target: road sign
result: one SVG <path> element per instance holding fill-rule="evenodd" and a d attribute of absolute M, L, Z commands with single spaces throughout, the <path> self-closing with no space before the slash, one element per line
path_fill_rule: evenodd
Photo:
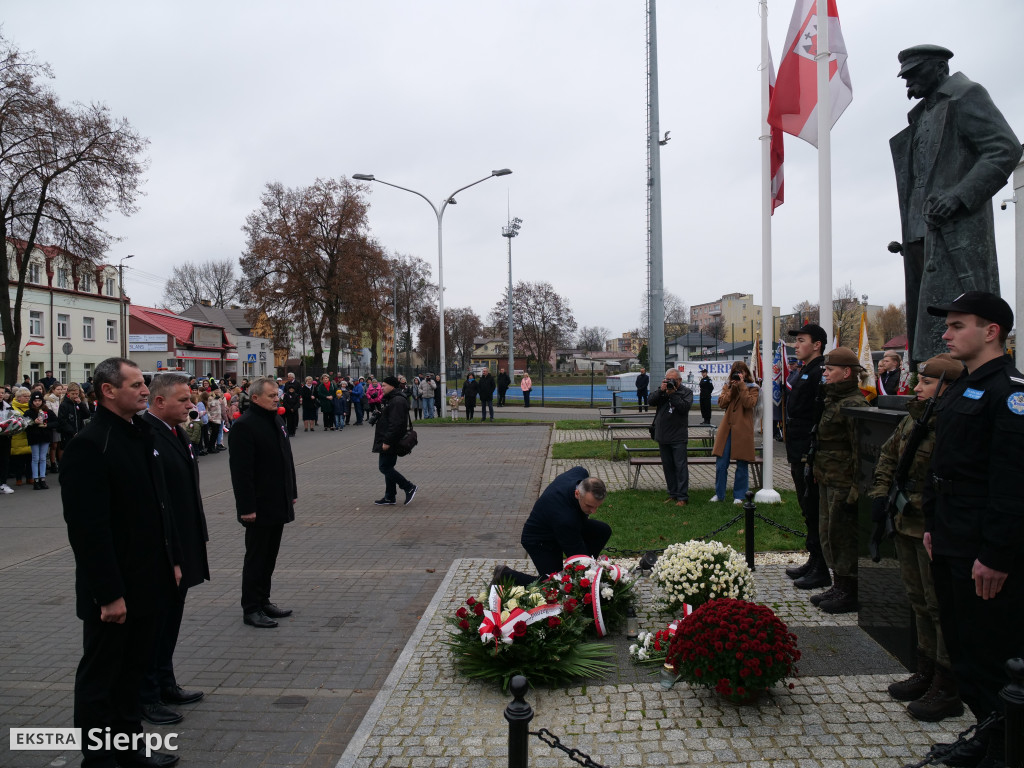
<path fill-rule="evenodd" d="M 73 351 L 73 345 L 69 342 L 65 342 L 63 345 L 62 350 L 65 355 L 70 355 Z"/>
<path fill-rule="evenodd" d="M 156 366 L 157 370 L 159 370 L 163 368 L 163 361 L 157 360 L 156 362 Z"/>
<path fill-rule="evenodd" d="M 247 362 L 254 363 L 256 362 L 256 354 L 254 353 L 250 353 L 248 354 L 247 355 Z"/>

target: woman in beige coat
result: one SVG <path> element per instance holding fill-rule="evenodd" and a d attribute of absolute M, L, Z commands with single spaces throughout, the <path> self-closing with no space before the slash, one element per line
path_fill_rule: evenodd
<path fill-rule="evenodd" d="M 719 396 L 718 406 L 726 411 L 717 432 L 712 454 L 717 457 L 716 470 L 715 495 L 710 501 L 725 501 L 730 459 L 736 460 L 734 487 L 734 504 L 742 504 L 749 488 L 748 462 L 755 460 L 754 431 L 754 411 L 758 402 L 759 390 L 747 365 L 741 361 L 736 361 L 731 368 L 729 379 Z"/>

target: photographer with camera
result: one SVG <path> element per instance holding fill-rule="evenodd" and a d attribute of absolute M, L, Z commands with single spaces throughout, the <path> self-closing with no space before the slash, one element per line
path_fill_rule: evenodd
<path fill-rule="evenodd" d="M 649 404 L 657 408 L 653 423 L 653 438 L 658 444 L 669 497 L 664 503 L 675 501 L 677 506 L 686 506 L 688 502 L 688 472 L 687 457 L 688 435 L 688 416 L 693 400 L 693 392 L 683 384 L 680 373 L 675 369 L 669 369 L 659 387 L 650 395 Z"/>

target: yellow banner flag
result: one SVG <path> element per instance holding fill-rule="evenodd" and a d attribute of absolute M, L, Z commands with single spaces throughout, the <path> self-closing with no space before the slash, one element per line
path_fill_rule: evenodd
<path fill-rule="evenodd" d="M 859 336 L 858 360 L 863 369 L 860 374 L 859 389 L 870 402 L 877 397 L 877 387 L 875 372 L 867 329 L 867 322 L 866 311 L 862 311 Z"/>

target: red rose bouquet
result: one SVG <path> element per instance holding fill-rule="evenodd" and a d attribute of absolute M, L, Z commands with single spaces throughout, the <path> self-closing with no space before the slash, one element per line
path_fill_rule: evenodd
<path fill-rule="evenodd" d="M 670 645 L 666 661 L 682 679 L 693 685 L 713 688 L 722 696 L 736 703 L 747 703 L 755 700 L 765 691 L 783 679 L 796 674 L 796 663 L 800 657 L 796 638 L 770 608 L 741 600 L 724 598 L 709 601 L 698 608 L 681 623 Z"/>

